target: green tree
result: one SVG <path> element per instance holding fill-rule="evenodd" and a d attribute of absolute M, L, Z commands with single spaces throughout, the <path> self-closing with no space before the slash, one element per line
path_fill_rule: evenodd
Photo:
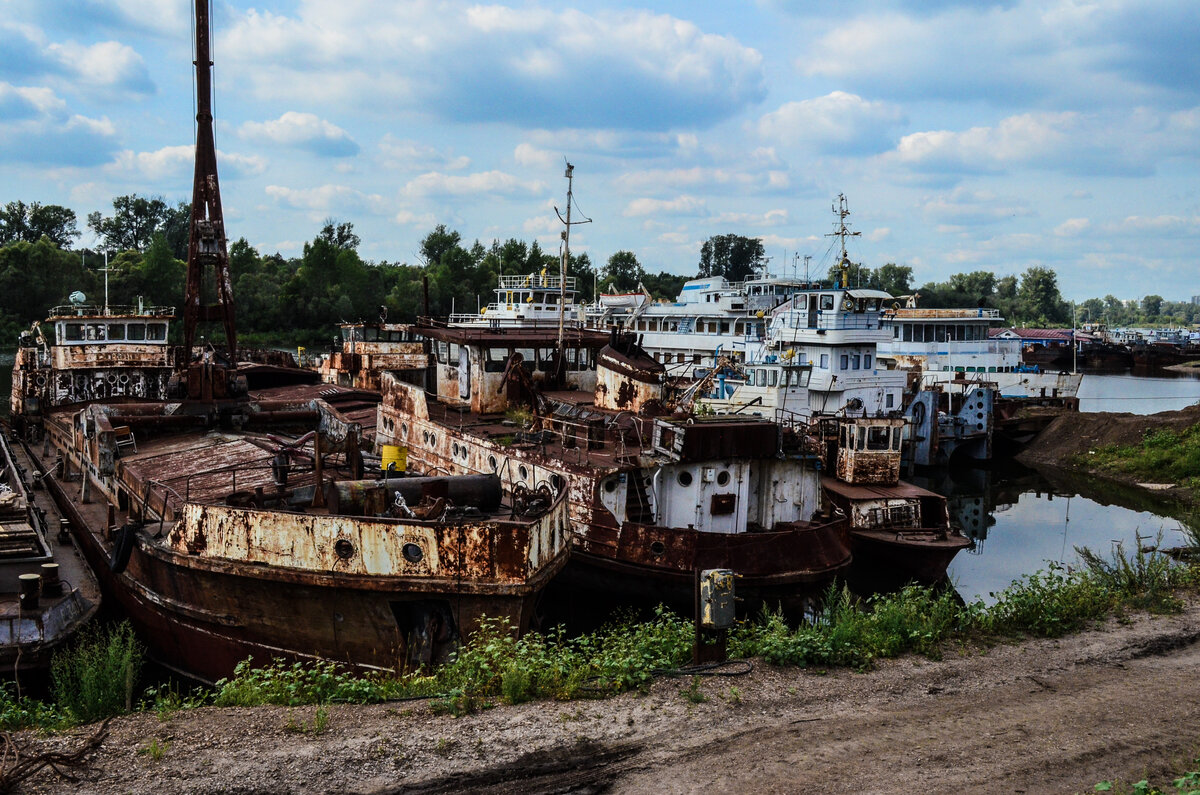
<path fill-rule="evenodd" d="M 1069 308 L 1059 292 L 1056 274 L 1052 269 L 1039 266 L 1031 266 L 1022 274 L 1017 296 L 1020 318 L 1024 321 L 1041 325 L 1069 322 L 1070 316 Z"/>
<path fill-rule="evenodd" d="M 609 258 L 603 271 L 603 281 L 608 288 L 619 292 L 628 292 L 636 289 L 638 283 L 644 281 L 645 273 L 637 258 L 632 252 L 623 250 L 616 252 Z"/>
<path fill-rule="evenodd" d="M 699 275 L 703 277 L 714 276 L 722 276 L 731 281 L 742 281 L 751 277 L 765 265 L 765 251 L 762 241 L 757 238 L 749 238 L 734 234 L 712 236 L 702 245 L 699 263 Z"/>
<path fill-rule="evenodd" d="M 88 215 L 87 225 L 103 242 L 104 247 L 109 251 L 144 250 L 150 243 L 154 234 L 167 219 L 168 207 L 161 197 L 148 198 L 131 194 L 113 199 L 114 214 L 110 217 L 104 217 L 97 211 Z"/>
<path fill-rule="evenodd" d="M 0 210 L 0 246 L 19 241 L 35 242 L 45 236 L 59 248 L 67 248 L 78 235 L 76 212 L 68 208 L 52 204 L 44 205 L 35 201 L 28 205 L 21 201 L 11 201 Z"/>
<path fill-rule="evenodd" d="M 899 296 L 911 294 L 913 290 L 912 285 L 912 268 L 908 266 L 900 266 L 889 262 L 880 267 L 876 273 L 876 280 L 878 284 L 878 288 L 894 296 Z"/>
<path fill-rule="evenodd" d="M 1147 319 L 1157 318 L 1160 314 L 1162 310 L 1164 301 L 1163 296 L 1153 294 L 1142 297 L 1141 306 L 1143 312 Z"/>

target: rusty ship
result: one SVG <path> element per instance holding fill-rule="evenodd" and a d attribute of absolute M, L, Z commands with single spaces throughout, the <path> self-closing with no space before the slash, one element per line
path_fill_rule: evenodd
<path fill-rule="evenodd" d="M 905 418 L 882 416 L 853 418 L 844 416 L 818 419 L 813 425 L 827 464 L 821 483 L 826 494 L 849 518 L 851 544 L 858 568 L 884 572 L 889 580 L 933 582 L 943 579 L 954 556 L 972 544 L 950 520 L 945 497 L 899 479 Z"/>
<path fill-rule="evenodd" d="M 0 676 L 18 676 L 27 672 L 46 671 L 54 653 L 94 616 L 100 604 L 100 590 L 95 577 L 78 551 L 69 532 L 65 532 L 55 506 L 41 487 L 42 475 L 28 449 L 14 438 L 7 426 L 0 426 Z"/>
<path fill-rule="evenodd" d="M 98 578 L 106 601 L 130 617 L 156 660 L 203 681 L 228 676 L 240 660 L 323 659 L 370 671 L 439 662 L 486 617 L 508 620 L 516 632 L 530 626 L 541 589 L 567 563 L 571 534 L 565 498 L 538 493 L 503 496 L 499 477 L 400 477 L 368 466 L 361 448 L 375 421 L 377 401 L 351 385 L 297 383 L 292 373 L 269 372 L 258 382 L 239 362 L 226 237 L 221 207 L 212 126 L 209 3 L 195 3 L 197 105 L 196 150 L 181 346 L 172 352 L 166 344 L 172 312 L 92 312 L 79 301 L 52 316 L 56 337 L 28 335 L 14 369 L 13 416 L 38 459 L 43 481 L 67 521 L 70 533 Z M 222 324 L 225 345 L 195 346 L 201 322 Z M 156 324 L 152 347 L 133 328 Z M 205 284 L 216 286 L 215 302 L 206 301 Z"/>
<path fill-rule="evenodd" d="M 761 418 L 699 416 L 691 412 L 674 413 L 661 365 L 639 347 L 631 334 L 584 329 L 447 326 L 430 323 L 412 328 L 432 346 L 432 365 L 424 370 L 385 373 L 376 429 L 377 445 L 405 446 L 409 462 L 428 471 L 498 475 L 510 494 L 567 495 L 574 537 L 567 581 L 584 589 L 654 599 L 686 607 L 691 604 L 695 569 L 730 568 L 739 574 L 739 593 L 752 601 L 803 602 L 850 565 L 846 520 L 823 498 L 816 457 L 789 442 L 782 425 Z"/>

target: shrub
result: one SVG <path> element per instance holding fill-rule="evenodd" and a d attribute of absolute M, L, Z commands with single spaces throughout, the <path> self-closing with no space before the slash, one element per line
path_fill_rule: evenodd
<path fill-rule="evenodd" d="M 52 690 L 56 703 L 77 722 L 93 722 L 132 710 L 134 688 L 140 675 L 144 657 L 144 649 L 129 623 L 125 621 L 110 629 L 86 628 L 74 647 L 56 654 L 51 662 Z"/>

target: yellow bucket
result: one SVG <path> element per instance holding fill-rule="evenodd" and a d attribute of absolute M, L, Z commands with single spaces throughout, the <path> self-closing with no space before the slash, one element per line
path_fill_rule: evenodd
<path fill-rule="evenodd" d="M 387 445 L 382 445 L 382 452 L 381 467 L 384 472 L 392 471 L 401 472 L 406 471 L 407 457 L 407 448 L 403 446 Z"/>

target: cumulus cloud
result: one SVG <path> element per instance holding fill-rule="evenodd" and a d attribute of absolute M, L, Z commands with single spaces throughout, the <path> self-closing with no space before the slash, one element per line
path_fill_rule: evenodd
<path fill-rule="evenodd" d="M 358 154 L 360 147 L 345 130 L 311 113 L 288 111 L 275 120 L 260 122 L 246 122 L 239 129 L 238 133 L 241 138 L 248 141 L 271 144 L 299 149 L 324 157 L 348 157 Z"/>
<path fill-rule="evenodd" d="M 1152 236 L 1158 238 L 1188 238 L 1200 235 L 1200 216 L 1158 215 L 1160 216 L 1129 216 L 1119 221 L 1107 223 L 1103 226 L 1103 231 L 1108 234 L 1123 236 Z"/>
<path fill-rule="evenodd" d="M 664 215 L 676 215 L 693 216 L 706 214 L 706 204 L 704 200 L 693 196 L 682 195 L 673 199 L 663 200 L 644 198 L 635 199 L 628 204 L 623 213 L 627 217 L 653 216 Z"/>
<path fill-rule="evenodd" d="M 1089 219 L 1085 218 L 1073 218 L 1067 220 L 1060 224 L 1053 230 L 1055 235 L 1059 237 L 1077 237 L 1089 229 L 1091 225 Z"/>
<path fill-rule="evenodd" d="M 313 1 L 302 4 L 294 16 L 267 11 L 249 10 L 227 32 L 225 48 L 260 95 L 326 103 L 353 100 L 373 108 L 406 108 L 461 122 L 503 121 L 527 128 L 598 127 L 621 129 L 665 129 L 684 124 L 711 124 L 761 100 L 765 93 L 761 54 L 730 37 L 708 33 L 683 19 L 646 12 L 595 12 L 473 5 L 456 0 L 388 5 Z"/>
<path fill-rule="evenodd" d="M 789 212 L 785 209 L 773 209 L 762 213 L 749 213 L 727 212 L 713 216 L 710 220 L 713 225 L 718 224 L 731 227 L 773 227 L 787 224 L 790 220 Z"/>
<path fill-rule="evenodd" d="M 0 161 L 34 165 L 84 167 L 99 165 L 109 160 L 116 147 L 116 128 L 108 118 L 95 119 L 70 112 L 66 103 L 53 92 L 42 87 L 22 87 L 0 82 Z"/>
<path fill-rule="evenodd" d="M 381 159 L 388 167 L 411 171 L 452 170 L 461 170 L 470 166 L 470 157 L 457 155 L 414 140 L 400 140 L 387 133 L 379 143 Z"/>
<path fill-rule="evenodd" d="M 47 41 L 41 31 L 25 26 L 2 24 L 0 28 L 0 76 L 11 79 L 53 81 L 58 88 L 77 92 L 90 97 L 116 98 L 125 95 L 143 96 L 155 93 L 155 86 L 141 56 L 129 46 L 115 41 L 107 41 L 86 45 L 71 41 L 59 43 Z"/>
<path fill-rule="evenodd" d="M 539 181 L 523 181 L 512 175 L 494 170 L 466 175 L 452 175 L 436 172 L 423 174 L 410 181 L 403 189 L 404 194 L 411 196 L 437 196 L 538 194 L 544 192 L 545 184 Z"/>
<path fill-rule="evenodd" d="M 960 188 L 948 193 L 924 198 L 920 208 L 929 221 L 951 227 L 986 225 L 1004 221 L 1014 217 L 1028 217 L 1035 214 L 1023 201 L 1002 198 L 988 191 L 976 191 Z"/>
<path fill-rule="evenodd" d="M 86 33 L 101 29 L 125 32 L 134 30 L 175 37 L 182 31 L 188 31 L 192 13 L 191 4 L 186 0 L 16 0 L 15 4 L 25 6 L 31 17 L 45 24 L 54 24 L 77 33 Z"/>
<path fill-rule="evenodd" d="M 838 154 L 854 154 L 883 151 L 893 145 L 892 130 L 907 120 L 898 106 L 878 101 L 868 101 L 856 95 L 840 91 L 835 91 L 827 95 L 812 99 L 787 103 L 760 118 L 755 126 L 759 135 L 786 144 L 806 146 L 820 152 Z"/>
<path fill-rule="evenodd" d="M 173 180 L 186 181 L 193 172 L 195 159 L 194 145 L 165 146 L 155 151 L 137 152 L 125 150 L 118 153 L 112 163 L 106 169 L 129 179 L 142 179 L 155 182 Z M 221 177 L 234 179 L 261 173 L 265 170 L 266 162 L 260 157 L 217 151 L 217 162 Z"/>
<path fill-rule="evenodd" d="M 695 166 L 689 168 L 667 169 L 654 169 L 626 172 L 615 179 L 616 187 L 627 192 L 638 192 L 687 188 L 700 189 L 734 188 L 747 191 L 767 192 L 786 189 L 791 184 L 786 172 L 772 170 L 755 172 L 713 167 Z"/>
<path fill-rule="evenodd" d="M 312 217 L 321 216 L 326 217 L 335 213 L 344 215 L 349 212 L 386 212 L 387 202 L 383 197 L 377 194 L 368 194 L 346 185 L 328 184 L 312 188 L 299 189 L 276 185 L 266 185 L 265 192 L 279 204 L 290 208 L 311 211 Z"/>

